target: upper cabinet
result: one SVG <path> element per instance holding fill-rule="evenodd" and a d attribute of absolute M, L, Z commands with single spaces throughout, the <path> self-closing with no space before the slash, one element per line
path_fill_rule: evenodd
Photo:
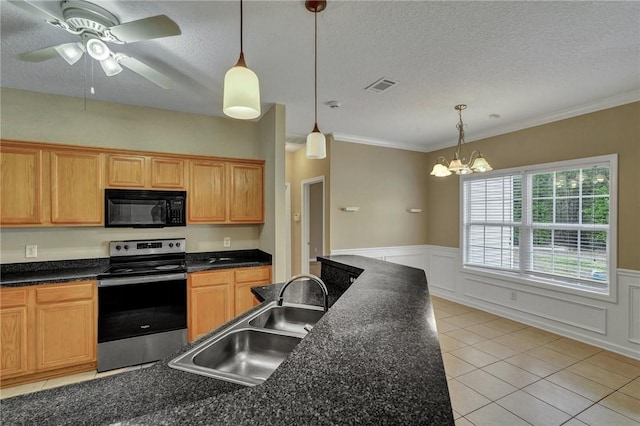
<path fill-rule="evenodd" d="M 226 224 L 233 223 L 256 224 L 264 222 L 264 161 L 129 151 L 54 144 L 45 144 L 3 140 L 0 149 L 2 180 L 0 184 L 0 224 L 7 227 L 70 226 L 101 226 L 104 222 L 104 188 L 115 188 L 171 190 L 186 190 L 188 203 L 188 224 Z"/>
<path fill-rule="evenodd" d="M 264 221 L 263 169 L 263 165 L 229 163 L 229 219 L 233 222 L 260 223 Z"/>
<path fill-rule="evenodd" d="M 225 222 L 227 218 L 226 210 L 226 180 L 225 163 L 221 161 L 213 161 L 191 160 L 189 165 L 190 171 L 190 181 L 188 195 L 188 221 L 191 223 L 214 223 Z"/>
<path fill-rule="evenodd" d="M 109 154 L 107 157 L 107 186 L 117 188 L 140 188 L 163 189 L 184 189 L 185 185 L 185 160 L 179 158 L 118 154 Z"/>
<path fill-rule="evenodd" d="M 188 216 L 189 223 L 264 223 L 263 163 L 259 162 L 239 162 L 217 161 L 191 160 L 189 165 L 190 171 L 188 198 L 189 207 Z"/>
<path fill-rule="evenodd" d="M 51 222 L 55 224 L 63 224 L 78 225 L 82 224 L 97 225 L 103 223 L 103 206 L 104 200 L 102 178 L 102 154 L 93 152 L 59 151 L 52 151 L 51 156 Z"/>
<path fill-rule="evenodd" d="M 42 202 L 42 150 L 9 146 L 2 144 L 0 154 L 1 167 L 0 196 L 1 215 L 0 219 L 2 224 L 41 224 L 43 219 Z"/>

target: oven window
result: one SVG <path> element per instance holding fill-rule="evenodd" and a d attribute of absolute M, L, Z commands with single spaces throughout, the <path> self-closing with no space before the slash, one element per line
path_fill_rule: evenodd
<path fill-rule="evenodd" d="M 186 280 L 181 280 L 103 287 L 99 287 L 98 299 L 99 303 L 98 334 L 99 343 L 121 339 L 186 328 Z"/>
<path fill-rule="evenodd" d="M 109 212 L 108 216 L 109 220 L 109 225 L 115 226 L 122 225 L 161 225 L 166 224 L 167 218 L 166 201 L 162 200 L 136 200 L 114 199 L 108 199 L 108 206 Z"/>

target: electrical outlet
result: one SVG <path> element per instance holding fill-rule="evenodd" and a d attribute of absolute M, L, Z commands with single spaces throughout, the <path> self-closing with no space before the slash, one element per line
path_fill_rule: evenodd
<path fill-rule="evenodd" d="M 231 245 L 231 241 L 230 237 L 224 237 L 223 244 L 224 247 L 230 247 Z"/>
<path fill-rule="evenodd" d="M 36 258 L 37 256 L 37 245 L 27 245 L 25 251 L 25 257 L 28 258 Z"/>
<path fill-rule="evenodd" d="M 516 291 L 512 291 L 511 294 L 511 300 L 517 300 L 517 293 Z"/>

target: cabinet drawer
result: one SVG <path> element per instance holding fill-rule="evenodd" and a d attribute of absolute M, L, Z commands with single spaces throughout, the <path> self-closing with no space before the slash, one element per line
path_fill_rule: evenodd
<path fill-rule="evenodd" d="M 67 284 L 59 286 L 45 286 L 36 288 L 36 303 L 50 303 L 78 300 L 93 299 L 94 290 L 97 286 L 96 281 L 86 281 L 75 284 Z"/>
<path fill-rule="evenodd" d="M 192 288 L 216 285 L 227 284 L 231 282 L 230 271 L 215 271 L 213 272 L 205 272 L 195 273 L 190 276 L 190 283 Z"/>
<path fill-rule="evenodd" d="M 25 306 L 27 302 L 27 288 L 21 289 L 2 289 L 0 292 L 0 308 L 14 307 L 19 306 Z"/>
<path fill-rule="evenodd" d="M 241 269 L 234 271 L 235 277 L 235 282 L 238 283 L 250 282 L 267 281 L 271 281 L 271 271 L 270 267 L 260 267 L 258 268 Z"/>

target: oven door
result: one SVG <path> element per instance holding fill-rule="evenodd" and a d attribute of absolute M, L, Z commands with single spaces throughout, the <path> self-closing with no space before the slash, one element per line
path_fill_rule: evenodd
<path fill-rule="evenodd" d="M 187 328 L 187 300 L 186 273 L 169 274 L 131 277 L 111 278 L 100 280 L 98 286 L 98 343 L 101 343 Z"/>

